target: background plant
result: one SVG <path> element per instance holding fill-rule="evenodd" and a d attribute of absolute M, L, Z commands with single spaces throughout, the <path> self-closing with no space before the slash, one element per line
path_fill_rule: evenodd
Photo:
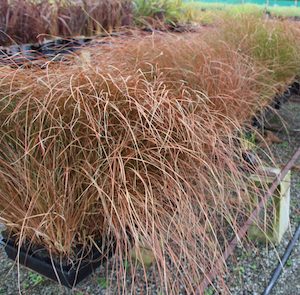
<path fill-rule="evenodd" d="M 254 15 L 241 15 L 234 17 L 228 16 L 223 19 L 221 34 L 220 38 L 231 44 L 239 51 L 251 57 L 257 62 L 269 69 L 271 76 L 275 82 L 282 82 L 285 84 L 292 79 L 299 73 L 300 62 L 299 61 L 298 56 L 300 49 L 300 45 L 298 37 L 300 32 L 299 30 L 299 26 L 293 22 L 287 21 L 265 20 Z"/>
<path fill-rule="evenodd" d="M 137 24 L 147 24 L 154 20 L 158 20 L 164 23 L 173 23 L 177 22 L 180 16 L 181 10 L 183 4 L 182 0 L 152 0 L 148 1 L 144 0 L 134 0 L 134 13 L 135 19 Z"/>
<path fill-rule="evenodd" d="M 0 5 L 1 9 L 0 14 L 0 45 L 15 43 L 25 43 L 41 41 L 50 35 L 52 38 L 58 36 L 62 37 L 79 36 L 89 36 L 118 29 L 121 26 L 132 25 L 132 2 L 129 0 L 92 1 L 94 0 L 70 1 L 52 1 L 44 0 L 40 1 L 20 0 L 1 0 Z"/>

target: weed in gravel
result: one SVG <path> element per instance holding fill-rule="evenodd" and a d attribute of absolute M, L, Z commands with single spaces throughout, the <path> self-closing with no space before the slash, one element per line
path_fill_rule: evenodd
<path fill-rule="evenodd" d="M 39 273 L 31 272 L 31 270 L 28 274 L 28 279 L 25 280 L 25 282 L 23 282 L 22 287 L 26 290 L 30 288 L 31 287 L 36 286 L 41 284 L 45 281 L 44 277 L 38 274 Z"/>
<path fill-rule="evenodd" d="M 204 295 L 214 295 L 215 293 L 215 291 L 213 287 L 210 287 L 206 289 L 204 293 Z"/>
<path fill-rule="evenodd" d="M 293 265 L 293 260 L 292 259 L 288 259 L 286 262 L 286 266 L 288 267 L 292 267 Z"/>
<path fill-rule="evenodd" d="M 241 277 L 244 273 L 245 271 L 245 270 L 243 266 L 238 266 L 234 268 L 234 272 L 238 273 Z"/>
<path fill-rule="evenodd" d="M 40 275 L 37 273 L 33 272 L 29 272 L 28 276 L 29 276 L 30 283 L 34 286 L 35 286 L 44 282 L 44 277 Z"/>
<path fill-rule="evenodd" d="M 106 289 L 108 285 L 108 282 L 106 278 L 104 277 L 102 278 L 98 278 L 97 283 L 98 281 L 98 284 L 101 288 Z"/>
<path fill-rule="evenodd" d="M 289 142 L 288 141 L 284 141 L 278 145 L 280 145 L 280 147 L 285 148 L 285 149 L 289 147 Z"/>
<path fill-rule="evenodd" d="M 124 269 L 128 271 L 130 268 L 130 264 L 127 259 L 126 261 L 125 259 L 124 264 Z"/>
<path fill-rule="evenodd" d="M 30 284 L 30 283 L 26 281 L 25 282 L 24 281 L 22 285 L 23 289 L 27 290 L 28 288 L 29 290 Z"/>

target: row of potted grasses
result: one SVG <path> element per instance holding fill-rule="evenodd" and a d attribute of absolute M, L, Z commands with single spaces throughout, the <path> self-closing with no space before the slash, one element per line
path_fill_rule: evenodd
<path fill-rule="evenodd" d="M 39 42 L 48 38 L 59 37 L 92 36 L 102 33 L 110 33 L 114 30 L 118 30 L 121 26 L 145 26 L 160 27 L 167 23 L 171 24 L 193 22 L 199 22 L 205 24 L 215 23 L 218 19 L 230 16 L 237 16 L 245 13 L 260 16 L 264 15 L 268 11 L 272 16 L 279 17 L 296 17 L 300 16 L 300 8 L 276 7 L 271 7 L 266 10 L 263 6 L 247 4 L 239 5 L 227 5 L 220 3 L 211 3 L 176 0 L 121 0 L 97 1 L 93 0 L 67 1 L 58 0 L 54 1 L 44 0 L 35 1 L 31 0 L 0 0 L 0 46 L 14 44 Z"/>
<path fill-rule="evenodd" d="M 162 26 L 168 22 L 178 22 L 183 4 L 182 0 L 152 0 L 148 1 L 142 0 L 102 0 L 98 1 L 92 0 L 81 0 L 77 1 L 67 0 L 24 0 L 0 0 L 0 46 L 14 44 L 40 42 L 48 38 L 59 37 L 92 36 L 102 33 L 110 33 L 124 26 L 150 26 L 157 25 Z"/>
<path fill-rule="evenodd" d="M 117 281 L 112 292 L 130 292 L 134 286 L 136 274 L 136 263 L 129 258 L 133 247 L 138 255 L 145 247 L 153 252 L 156 283 L 164 294 L 193 293 L 207 272 L 213 268 L 216 260 L 221 257 L 228 240 L 236 233 L 253 209 L 253 194 L 260 195 L 244 168 L 243 149 L 238 143 L 238 135 L 251 117 L 270 102 L 271 97 L 299 71 L 299 28 L 292 23 L 267 20 L 246 16 L 239 19 L 228 19 L 213 27 L 179 35 L 158 33 L 145 37 L 136 34 L 129 38 L 110 39 L 109 45 L 94 47 L 70 58 L 67 63 L 48 63 L 42 68 L 13 68 L 6 66 L 0 67 L 0 220 L 19 243 L 26 241 L 46 248 L 52 256 L 74 261 L 76 246 L 91 248 L 101 239 L 108 240 L 113 237 L 114 253 L 108 279 Z M 146 285 L 150 286 L 153 282 L 145 277 Z M 126 282 L 130 275 L 132 285 Z"/>
<path fill-rule="evenodd" d="M 96 1 L 92 0 L 72 1 L 55 1 L 43 0 L 39 1 L 23 0 L 0 0 L 0 45 L 27 43 L 35 42 L 56 36 L 62 37 L 79 36 L 90 36 L 105 32 L 111 32 L 122 26 L 132 25 L 132 2 L 129 0 L 122 0 Z"/>

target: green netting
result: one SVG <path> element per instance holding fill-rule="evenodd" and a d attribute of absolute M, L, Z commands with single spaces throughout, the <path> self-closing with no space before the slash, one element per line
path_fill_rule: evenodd
<path fill-rule="evenodd" d="M 278 0 L 280 1 L 274 0 L 268 0 L 270 1 L 262 0 L 218 0 L 198 0 L 200 1 L 194 0 L 194 2 L 198 2 L 215 3 L 234 4 L 247 4 L 245 3 L 251 4 L 255 4 L 267 6 L 300 6 L 300 0 L 298 1 Z"/>

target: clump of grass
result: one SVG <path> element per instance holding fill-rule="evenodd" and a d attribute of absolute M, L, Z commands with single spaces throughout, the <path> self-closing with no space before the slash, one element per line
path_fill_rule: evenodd
<path fill-rule="evenodd" d="M 300 17 L 300 8 L 298 7 L 268 7 L 267 9 L 271 14 L 273 16 L 281 18 L 287 18 Z"/>
<path fill-rule="evenodd" d="M 181 8 L 181 12 L 178 19 L 180 23 L 196 23 L 205 25 L 212 24 L 214 23 L 217 17 L 214 9 L 208 10 L 204 8 L 199 4 L 195 2 L 186 2 L 188 3 L 183 3 Z"/>
<path fill-rule="evenodd" d="M 0 11 L 0 45 L 4 45 L 13 43 L 18 42 L 23 42 L 23 43 L 32 41 L 37 42 L 39 34 L 47 33 L 47 21 L 43 18 L 48 16 L 43 14 L 48 14 L 50 10 L 50 4 L 45 1 L 41 3 L 35 3 L 28 1 L 21 1 L 17 0 L 13 1 L 5 0 L 1 0 L 0 3 L 1 10 Z"/>
<path fill-rule="evenodd" d="M 127 261 L 132 247 L 138 250 L 145 245 L 153 252 L 157 274 L 156 280 L 166 294 L 177 294 L 182 288 L 190 295 L 221 256 L 228 239 L 240 228 L 243 219 L 249 215 L 252 206 L 251 195 L 252 187 L 248 177 L 241 168 L 245 165 L 237 138 L 241 125 L 265 103 L 258 95 L 269 87 L 259 82 L 265 71 L 253 64 L 251 60 L 221 42 L 215 47 L 210 35 L 196 34 L 176 35 L 161 34 L 148 37 L 134 37 L 130 40 L 113 40 L 110 46 L 91 49 L 90 58 L 84 65 L 76 58 L 68 64 L 50 64 L 44 69 L 13 69 L 2 66 L 0 73 L 0 220 L 20 243 L 26 240 L 47 248 L 53 255 L 75 260 L 74 248 L 79 245 L 88 249 L 95 245 L 103 250 L 99 241 L 115 241 L 109 247 L 113 247 L 115 252 L 112 264 L 118 279 L 118 292 L 125 289 L 126 275 L 130 274 L 134 284 L 135 268 L 127 269 L 122 261 Z"/>
<path fill-rule="evenodd" d="M 120 26 L 131 25 L 132 21 L 132 4 L 130 0 L 116 0 L 102 1 L 87 0 L 75 2 L 73 1 L 52 1 L 44 0 L 38 1 L 24 0 L 1 0 L 0 5 L 1 9 L 0 14 L 0 45 L 16 43 L 26 43 L 39 41 L 49 35 L 63 37 L 78 36 L 82 35 L 89 36 L 98 34 L 102 32 L 110 32 L 114 29 L 118 29 Z"/>
<path fill-rule="evenodd" d="M 144 0 L 133 0 L 134 10 L 134 16 L 136 25 L 157 26 L 162 26 L 166 24 L 173 24 L 177 23 L 180 18 L 181 10 L 183 4 L 183 0 L 152 0 L 148 1 Z"/>
<path fill-rule="evenodd" d="M 276 82 L 281 82 L 285 83 L 299 73 L 300 63 L 298 56 L 300 51 L 299 33 L 300 31 L 298 25 L 292 22 L 286 21 L 266 20 L 254 15 L 240 15 L 240 17 L 234 17 L 229 16 L 224 19 L 220 36 L 225 42 L 229 43 L 242 53 L 252 57 L 257 62 L 269 69 L 272 79 Z"/>

